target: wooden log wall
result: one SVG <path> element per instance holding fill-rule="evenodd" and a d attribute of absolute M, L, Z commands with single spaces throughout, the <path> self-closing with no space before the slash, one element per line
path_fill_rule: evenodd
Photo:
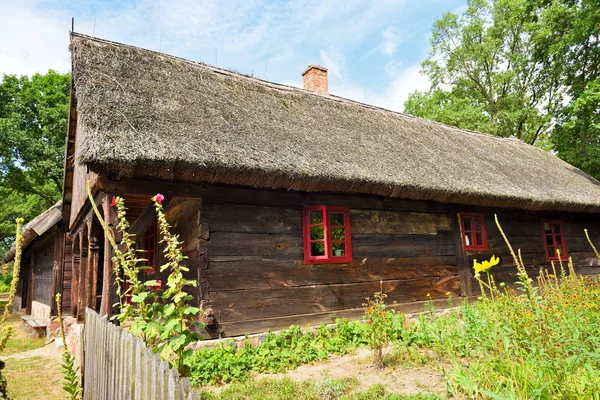
<path fill-rule="evenodd" d="M 499 221 L 503 229 L 515 251 L 521 250 L 523 261 L 531 278 L 536 279 L 541 269 L 547 269 L 552 273 L 550 263 L 546 261 L 544 242 L 541 221 L 545 219 L 562 219 L 567 246 L 568 256 L 572 257 L 576 272 L 585 275 L 596 276 L 600 273 L 599 262 L 592 250 L 585 236 L 584 229 L 588 228 L 591 238 L 596 240 L 596 246 L 600 241 L 600 218 L 596 215 L 560 213 L 538 213 L 515 210 L 494 210 L 478 208 L 467 210 L 484 213 L 488 240 L 488 251 L 466 252 L 468 265 L 472 267 L 474 259 L 480 261 L 489 259 L 493 255 L 500 257 L 500 264 L 491 270 L 497 283 L 504 282 L 509 285 L 513 285 L 517 280 L 517 273 L 512 256 L 495 222 L 494 211 L 498 214 Z M 480 293 L 478 284 L 473 284 L 474 294 Z M 559 266 L 555 262 L 557 271 Z M 567 268 L 566 261 L 563 267 Z"/>
<path fill-rule="evenodd" d="M 600 243 L 600 218 L 594 215 L 483 208 L 418 201 L 361 196 L 348 196 L 248 189 L 222 186 L 179 184 L 160 185 L 143 181 L 118 182 L 101 179 L 101 188 L 123 195 L 134 191 L 136 196 L 152 196 L 160 187 L 172 201 L 166 208 L 167 218 L 184 244 L 191 277 L 200 281 L 194 296 L 204 308 L 211 307 L 220 326 L 220 334 L 228 336 L 287 327 L 292 324 L 301 325 L 331 321 L 331 314 L 342 317 L 360 317 L 365 297 L 381 289 L 389 295 L 389 300 L 405 312 L 421 311 L 428 292 L 435 303 L 446 304 L 448 292 L 455 298 L 461 294 L 478 294 L 472 279 L 473 259 L 484 260 L 495 254 L 502 262 L 493 269 L 497 282 L 515 283 L 516 272 L 512 259 L 493 219 L 496 212 L 515 249 L 520 248 L 531 275 L 535 277 L 540 267 L 547 266 L 541 224 L 541 219 L 562 219 L 569 251 L 580 274 L 598 275 L 598 263 L 588 245 L 582 230 L 587 227 L 596 243 Z M 349 264 L 305 265 L 303 261 L 302 208 L 304 204 L 348 206 L 351 210 L 353 262 Z M 475 253 L 463 251 L 458 219 L 459 212 L 480 212 L 485 214 L 489 250 Z"/>
<path fill-rule="evenodd" d="M 64 244 L 63 248 L 64 256 L 62 280 L 62 307 L 64 315 L 72 315 L 73 310 L 72 305 L 72 296 L 73 274 L 73 245 L 72 236 L 66 232 L 64 235 Z"/>
<path fill-rule="evenodd" d="M 44 235 L 41 242 L 36 243 L 32 246 L 31 251 L 35 252 L 35 263 L 33 266 L 33 296 L 32 300 L 50 306 L 53 302 L 51 298 L 52 292 L 52 283 L 54 252 L 54 244 L 55 236 L 53 231 L 50 235 Z"/>
<path fill-rule="evenodd" d="M 389 303 L 416 304 L 420 310 L 423 300 L 432 299 L 446 302 L 448 292 L 457 298 L 461 293 L 456 260 L 451 214 L 443 210 L 423 212 L 388 210 L 351 209 L 353 260 L 352 264 L 305 265 L 303 260 L 302 203 L 292 202 L 275 206 L 265 204 L 259 199 L 254 204 L 230 202 L 209 199 L 175 199 L 166 210 L 167 217 L 184 243 L 184 253 L 189 257 L 190 279 L 195 273 L 199 282 L 196 297 L 203 302 L 205 307 L 212 307 L 223 334 L 228 336 L 288 327 L 292 323 L 301 325 L 331 320 L 331 315 L 348 316 L 360 316 L 365 298 L 381 290 L 389 295 Z M 330 205 L 344 205 L 340 198 L 332 196 L 328 200 Z M 307 204 L 319 204 L 308 199 Z"/>

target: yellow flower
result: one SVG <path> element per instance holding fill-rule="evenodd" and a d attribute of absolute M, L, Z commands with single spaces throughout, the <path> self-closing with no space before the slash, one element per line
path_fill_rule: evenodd
<path fill-rule="evenodd" d="M 452 293 L 448 291 L 447 293 L 446 291 L 446 296 L 450 296 L 451 294 Z"/>
<path fill-rule="evenodd" d="M 426 297 L 431 297 L 430 293 L 427 293 Z"/>
<path fill-rule="evenodd" d="M 474 262 L 474 269 L 476 273 L 484 272 L 488 270 L 499 263 L 499 258 L 494 255 L 493 255 L 489 261 L 483 261 L 482 263 L 478 263 L 475 259 Z"/>

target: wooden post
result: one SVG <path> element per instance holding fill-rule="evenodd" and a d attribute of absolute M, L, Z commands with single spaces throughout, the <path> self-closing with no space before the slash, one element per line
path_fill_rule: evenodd
<path fill-rule="evenodd" d="M 111 315 L 111 292 L 112 282 L 111 278 L 112 272 L 112 260 L 113 250 L 107 235 L 103 231 L 104 243 L 103 272 L 102 295 L 100 310 L 100 315 L 102 316 L 107 315 L 109 318 Z M 111 219 L 110 194 L 104 194 L 102 201 L 102 205 L 104 221 L 106 225 L 110 229 L 112 223 Z"/>
<path fill-rule="evenodd" d="M 88 303 L 88 307 L 94 310 L 97 310 L 97 292 L 98 270 L 100 266 L 100 252 L 99 237 L 91 231 L 89 244 L 90 256 L 88 260 L 88 263 L 90 266 L 89 276 L 91 277 L 89 287 Z"/>
<path fill-rule="evenodd" d="M 81 262 L 80 257 L 80 244 L 81 238 L 78 232 L 72 242 L 72 271 L 71 294 L 71 312 L 76 318 L 78 311 L 79 287 L 80 266 Z"/>
<path fill-rule="evenodd" d="M 466 296 L 470 297 L 473 296 L 473 291 L 470 267 L 468 264 L 468 260 L 463 248 L 463 241 L 460 220 L 460 214 L 456 213 L 453 213 L 452 218 L 452 225 L 454 236 L 456 260 L 456 263 L 458 270 L 460 282 L 460 290 L 461 296 Z"/>
<path fill-rule="evenodd" d="M 78 295 L 77 302 L 77 317 L 80 321 L 84 319 L 87 295 L 86 297 L 86 281 L 89 279 L 86 277 L 88 262 L 88 245 L 87 226 L 85 226 L 86 230 L 80 236 L 80 246 L 79 251 L 80 255 L 79 270 Z"/>
<path fill-rule="evenodd" d="M 62 223 L 60 223 L 54 228 L 55 236 L 55 240 L 53 264 L 52 285 L 50 301 L 51 299 L 51 316 L 55 316 L 57 311 L 56 308 L 56 303 L 54 300 L 57 293 L 63 293 L 64 261 L 65 234 L 62 229 Z"/>

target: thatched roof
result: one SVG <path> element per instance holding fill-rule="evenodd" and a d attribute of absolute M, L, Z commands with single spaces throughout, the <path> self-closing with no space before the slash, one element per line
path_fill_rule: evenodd
<path fill-rule="evenodd" d="M 23 226 L 22 231 L 23 241 L 22 250 L 25 250 L 27 247 L 36 237 L 41 236 L 62 219 L 62 202 L 61 200 L 48 209 Z M 7 263 L 13 260 L 16 254 L 16 249 L 14 244 L 5 255 L 3 262 Z"/>
<path fill-rule="evenodd" d="M 265 188 L 356 193 L 454 203 L 537 209 L 600 212 L 600 182 L 545 151 L 519 141 L 471 132 L 329 95 L 319 95 L 300 89 L 277 84 L 151 51 L 74 34 L 71 43 L 74 88 L 77 100 L 78 130 L 76 160 L 97 172 L 112 176 L 223 183 Z"/>

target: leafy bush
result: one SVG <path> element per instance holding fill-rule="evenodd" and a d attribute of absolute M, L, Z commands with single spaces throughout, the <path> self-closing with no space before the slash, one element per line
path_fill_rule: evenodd
<path fill-rule="evenodd" d="M 305 363 L 327 359 L 330 354 L 344 355 L 348 353 L 357 347 L 366 345 L 368 341 L 366 326 L 359 322 L 351 322 L 345 319 L 338 319 L 335 326 L 322 325 L 316 330 L 304 331 L 298 327 L 293 326 L 279 334 L 269 333 L 263 342 L 254 347 L 250 343 L 248 338 L 243 342 L 243 347 L 236 349 L 232 343 L 223 343 L 213 348 L 202 348 L 196 351 L 190 361 L 189 367 L 192 372 L 192 383 L 197 386 L 207 384 L 245 380 L 252 371 L 273 373 L 282 372 Z"/>

